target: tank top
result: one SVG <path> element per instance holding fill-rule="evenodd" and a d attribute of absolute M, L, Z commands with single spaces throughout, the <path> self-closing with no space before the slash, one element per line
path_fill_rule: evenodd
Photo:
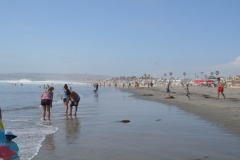
<path fill-rule="evenodd" d="M 63 95 L 63 99 L 64 99 L 68 98 L 67 91 L 64 91 Z"/>
<path fill-rule="evenodd" d="M 40 99 L 51 100 L 52 99 L 51 96 L 51 94 L 47 92 L 44 92 L 42 98 Z"/>

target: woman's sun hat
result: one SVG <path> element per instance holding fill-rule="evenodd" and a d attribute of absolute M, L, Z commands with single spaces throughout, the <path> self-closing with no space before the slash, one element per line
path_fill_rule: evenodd
<path fill-rule="evenodd" d="M 11 131 L 7 131 L 6 129 L 5 134 L 6 138 L 10 138 L 13 139 L 17 137 L 18 136 L 14 135 Z"/>

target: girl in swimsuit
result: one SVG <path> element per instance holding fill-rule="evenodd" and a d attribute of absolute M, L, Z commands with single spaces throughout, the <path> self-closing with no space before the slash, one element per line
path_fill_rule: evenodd
<path fill-rule="evenodd" d="M 42 112 L 42 116 L 41 120 L 45 120 L 46 112 L 47 111 L 48 120 L 50 121 L 51 120 L 50 117 L 50 109 L 52 106 L 53 96 L 53 92 L 52 92 L 54 89 L 54 87 L 50 86 L 49 88 L 42 93 L 40 99 L 41 97 Z"/>
<path fill-rule="evenodd" d="M 61 98 L 63 100 L 65 108 L 65 113 L 68 114 L 68 104 L 69 100 L 68 95 L 70 91 L 69 90 L 67 84 L 65 84 L 63 88 L 64 90 L 64 92 Z"/>

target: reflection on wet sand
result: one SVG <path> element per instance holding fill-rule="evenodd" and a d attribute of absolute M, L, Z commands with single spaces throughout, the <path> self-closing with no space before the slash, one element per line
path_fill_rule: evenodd
<path fill-rule="evenodd" d="M 35 159 L 33 160 L 52 159 L 65 160 L 70 158 L 68 156 L 73 154 L 75 151 L 72 147 L 76 149 L 78 145 L 76 141 L 79 139 L 80 135 L 80 119 L 76 116 L 67 116 L 65 117 L 60 117 L 60 118 L 53 121 L 52 124 L 53 125 L 59 126 L 59 130 L 55 133 L 53 134 L 47 135 L 45 140 L 43 141 L 42 146 L 41 148 L 42 152 L 39 152 L 37 156 L 33 158 Z"/>
<path fill-rule="evenodd" d="M 47 135 L 45 140 L 43 141 L 42 145 L 43 147 L 41 148 L 47 152 L 47 154 L 51 154 L 54 153 L 56 147 L 55 144 L 54 134 L 50 134 L 48 135 Z"/>
<path fill-rule="evenodd" d="M 97 103 L 98 101 L 98 93 L 95 93 L 94 96 L 95 101 L 96 100 Z"/>
<path fill-rule="evenodd" d="M 163 159 L 176 160 L 204 159 L 209 156 L 209 159 L 226 160 L 237 160 L 240 155 L 239 150 L 240 146 L 239 142 L 239 138 L 227 133 L 220 128 L 200 119 L 196 116 L 185 112 L 171 105 L 167 106 L 159 103 L 131 98 L 128 93 L 117 92 L 113 89 L 106 88 L 108 91 L 99 93 L 99 97 L 90 96 L 82 100 L 79 107 L 78 117 L 66 117 L 61 114 L 53 122 L 53 126 L 58 126 L 59 130 L 53 135 L 54 142 L 46 142 L 55 146 L 52 152 L 41 149 L 39 153 L 34 160 L 50 159 L 65 160 L 95 160 L 144 160 L 148 159 L 155 160 Z M 131 123 L 119 123 L 124 119 L 129 119 Z M 47 146 L 45 141 L 43 147 Z M 97 102 L 97 97 L 101 103 Z"/>
<path fill-rule="evenodd" d="M 66 116 L 65 125 L 65 140 L 67 144 L 72 144 L 78 137 L 79 139 L 80 133 L 79 135 L 80 131 L 80 122 L 77 116 Z"/>

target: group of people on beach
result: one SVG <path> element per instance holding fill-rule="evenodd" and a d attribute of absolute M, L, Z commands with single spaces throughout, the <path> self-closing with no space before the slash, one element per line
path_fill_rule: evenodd
<path fill-rule="evenodd" d="M 217 96 L 216 100 L 218 100 L 221 93 L 224 99 L 225 99 L 224 89 L 224 85 L 223 81 L 219 78 L 217 78 L 218 84 L 217 83 L 218 88 L 217 92 Z M 186 89 L 185 94 L 188 98 L 190 101 L 190 98 L 189 93 L 190 95 L 189 88 L 189 84 L 186 84 L 185 91 Z M 165 94 L 169 94 L 167 95 L 170 96 L 170 88 L 171 82 L 168 82 L 166 89 L 166 92 L 164 94 L 165 97 Z"/>
<path fill-rule="evenodd" d="M 72 114 L 72 110 L 73 106 L 75 106 L 75 110 L 74 115 L 78 114 L 77 113 L 78 104 L 80 100 L 80 96 L 75 92 L 69 89 L 67 84 L 65 84 L 63 88 L 63 94 L 61 97 L 61 98 L 63 101 L 65 107 L 65 111 L 66 115 L 73 115 Z M 49 86 L 48 89 L 44 90 L 41 95 L 40 97 L 41 99 L 42 112 L 42 116 L 41 120 L 45 121 L 46 119 L 45 120 L 46 114 L 49 121 L 51 120 L 50 118 L 51 114 L 50 110 L 52 107 L 53 97 L 54 93 L 53 92 L 54 88 L 53 86 Z M 70 101 L 70 113 L 68 114 L 68 105 Z"/>
<path fill-rule="evenodd" d="M 66 115 L 73 115 L 72 114 L 72 110 L 73 106 L 75 106 L 75 110 L 74 115 L 76 115 L 77 114 L 78 104 L 80 100 L 80 96 L 75 92 L 69 89 L 67 84 L 65 84 L 63 88 L 63 94 L 61 98 L 63 101 L 65 107 L 65 111 Z M 45 90 L 44 91 L 41 95 L 42 114 L 42 116 L 41 120 L 45 120 L 46 114 L 48 119 L 50 122 L 50 108 L 52 107 L 53 97 L 53 93 L 54 87 L 50 86 Z M 218 83 L 217 86 L 218 86 L 218 90 L 216 100 L 218 100 L 220 95 L 221 94 L 225 100 L 224 89 L 224 85 L 223 80 L 222 82 L 220 78 L 217 78 Z M 189 84 L 186 84 L 185 89 L 184 87 L 185 93 L 185 94 L 188 98 L 190 100 Z M 166 89 L 166 92 L 164 92 L 164 97 L 167 93 L 169 97 L 170 95 L 170 88 L 171 82 L 168 82 Z M 94 91 L 96 94 L 98 90 L 98 83 L 95 83 L 94 86 L 96 89 Z M 70 113 L 68 114 L 68 105 L 70 101 Z M 139 87 L 139 83 L 136 83 L 135 81 L 135 88 L 137 88 Z M 150 84 L 152 88 L 152 86 L 154 84 Z M 117 86 L 116 83 L 115 86 Z M 131 85 L 127 86 L 130 87 L 130 86 Z M 124 84 L 123 87 L 125 86 Z"/>

